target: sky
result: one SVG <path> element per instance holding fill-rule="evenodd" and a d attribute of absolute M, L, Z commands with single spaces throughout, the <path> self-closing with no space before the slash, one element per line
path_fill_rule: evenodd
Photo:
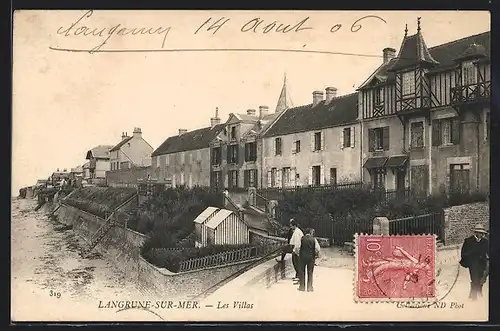
<path fill-rule="evenodd" d="M 288 91 L 295 106 L 312 103 L 312 91 L 336 86 L 339 95 L 352 93 L 382 62 L 382 50 L 389 46 L 399 51 L 407 23 L 409 35 L 416 33 L 417 17 L 421 17 L 421 31 L 428 47 L 437 45 L 490 30 L 490 14 L 484 11 L 379 11 L 140 11 L 16 11 L 14 15 L 13 56 L 13 99 L 12 194 L 17 195 L 19 188 L 35 184 L 38 178 L 47 178 L 55 169 L 71 168 L 83 164 L 88 150 L 99 144 L 115 145 L 120 141 L 122 131 L 132 135 L 133 127 L 140 127 L 146 140 L 156 149 L 167 137 L 178 134 L 180 128 L 191 130 L 208 126 L 217 106 L 223 122 L 230 113 L 240 113 L 266 105 L 274 112 L 286 72 Z M 174 49 L 271 49 L 321 51 L 328 53 L 243 51 L 199 51 L 165 52 Z M 115 52 L 118 50 L 156 50 L 145 52 Z M 58 49 L 85 50 L 81 52 L 62 51 Z M 89 53 L 93 48 L 102 51 Z"/>

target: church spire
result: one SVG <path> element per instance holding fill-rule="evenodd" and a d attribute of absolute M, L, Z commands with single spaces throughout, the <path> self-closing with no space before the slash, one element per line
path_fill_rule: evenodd
<path fill-rule="evenodd" d="M 277 104 L 275 112 L 279 113 L 289 108 L 294 107 L 287 89 L 287 81 L 286 72 L 284 75 L 284 79 L 282 88 Z"/>

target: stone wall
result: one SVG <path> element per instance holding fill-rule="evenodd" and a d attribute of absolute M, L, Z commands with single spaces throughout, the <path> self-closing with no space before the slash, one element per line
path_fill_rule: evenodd
<path fill-rule="evenodd" d="M 119 225 L 115 225 L 98 244 L 95 249 L 105 257 L 129 277 L 137 279 L 138 275 L 138 261 L 141 247 L 147 236 Z M 88 242 L 98 229 L 104 224 L 105 220 L 96 216 L 73 207 L 66 205 L 62 205 L 60 209 L 57 211 L 58 221 L 64 224 L 71 225 L 76 233 Z"/>
<path fill-rule="evenodd" d="M 475 225 L 479 223 L 483 225 L 488 229 L 489 227 L 489 202 L 481 202 L 479 203 L 467 204 L 444 209 L 445 237 L 445 244 L 448 245 L 461 244 L 466 237 L 472 235 L 472 230 Z"/>
<path fill-rule="evenodd" d="M 106 178 L 108 186 L 119 187 L 136 187 L 138 179 L 147 179 L 149 174 L 151 174 L 151 167 L 136 167 L 138 168 L 127 169 L 108 171 L 106 173 Z"/>
<path fill-rule="evenodd" d="M 177 273 L 173 273 L 164 268 L 159 268 L 151 264 L 141 257 L 139 257 L 139 275 L 138 279 L 142 287 L 148 287 L 150 291 L 164 295 L 173 298 L 186 299 L 191 298 L 199 294 L 220 282 L 236 272 L 246 267 L 260 258 L 231 264 L 221 267 L 214 267 L 201 270 Z"/>

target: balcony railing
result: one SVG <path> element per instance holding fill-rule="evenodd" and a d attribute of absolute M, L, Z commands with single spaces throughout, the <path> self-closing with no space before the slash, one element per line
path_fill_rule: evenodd
<path fill-rule="evenodd" d="M 491 81 L 481 82 L 472 84 L 462 85 L 456 86 L 451 89 L 452 97 L 452 103 L 456 104 L 484 100 L 490 98 L 491 90 Z"/>

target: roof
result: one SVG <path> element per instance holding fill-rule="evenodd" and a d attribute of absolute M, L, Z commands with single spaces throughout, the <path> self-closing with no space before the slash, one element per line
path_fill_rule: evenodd
<path fill-rule="evenodd" d="M 180 152 L 199 149 L 208 148 L 211 140 L 215 138 L 218 133 L 224 129 L 225 124 L 218 124 L 212 128 L 208 127 L 188 132 L 181 135 L 172 136 L 168 138 L 153 152 L 151 156 L 155 156 Z"/>
<path fill-rule="evenodd" d="M 222 223 L 225 219 L 233 213 L 232 211 L 225 209 L 220 209 L 205 225 L 210 228 L 213 229 L 217 228 L 218 225 Z"/>
<path fill-rule="evenodd" d="M 237 113 L 232 113 L 238 120 L 245 121 L 251 121 L 255 122 L 259 120 L 258 116 L 254 115 L 243 114 Z"/>
<path fill-rule="evenodd" d="M 430 72 L 445 70 L 454 67 L 456 64 L 455 60 L 464 57 L 470 53 L 474 52 L 479 53 L 475 55 L 489 57 L 491 47 L 490 40 L 490 31 L 470 36 L 432 47 L 428 49 L 429 54 L 437 63 L 433 69 Z M 379 66 L 359 88 L 361 89 L 372 83 L 376 78 L 380 82 L 393 82 L 396 74 L 388 69 L 393 69 L 398 59 L 391 59 L 390 61 Z M 476 45 L 475 49 L 470 49 L 472 45 Z"/>
<path fill-rule="evenodd" d="M 90 168 L 90 162 L 85 162 L 87 163 L 84 163 L 82 167 L 84 168 L 82 169 Z"/>
<path fill-rule="evenodd" d="M 277 104 L 275 111 L 275 113 L 279 113 L 289 108 L 293 107 L 293 103 L 287 89 L 287 86 L 286 75 L 285 75 L 283 84 L 282 88 Z"/>
<path fill-rule="evenodd" d="M 381 168 L 385 167 L 388 157 L 374 157 L 372 158 L 368 158 L 365 162 L 363 166 L 366 169 L 370 169 Z"/>
<path fill-rule="evenodd" d="M 314 107 L 312 104 L 291 108 L 286 110 L 264 135 L 264 137 L 270 137 L 295 133 L 300 132 L 316 130 L 351 123 L 356 121 L 358 116 L 358 109 L 357 105 L 358 97 L 358 93 L 353 93 L 332 99 L 327 105 L 325 99 Z"/>
<path fill-rule="evenodd" d="M 108 158 L 111 156 L 109 155 L 110 149 L 114 146 L 110 145 L 98 145 L 87 152 L 87 159 L 88 159 L 92 157 L 97 158 Z"/>
<path fill-rule="evenodd" d="M 201 213 L 200 213 L 194 221 L 194 223 L 202 224 L 211 216 L 219 210 L 218 208 L 214 207 L 208 207 Z"/>
<path fill-rule="evenodd" d="M 110 152 L 115 151 L 121 150 L 119 149 L 125 144 L 131 140 L 132 140 L 133 136 L 129 136 L 131 137 L 127 137 L 126 139 L 122 139 L 122 141 L 121 141 L 116 145 L 110 149 Z"/>
<path fill-rule="evenodd" d="M 419 30 L 415 35 L 409 36 L 405 36 L 402 43 L 400 50 L 395 62 L 389 70 L 394 71 L 404 68 L 419 64 L 424 64 L 437 65 L 439 62 L 435 60 L 429 51 L 427 47 L 424 38 Z"/>

